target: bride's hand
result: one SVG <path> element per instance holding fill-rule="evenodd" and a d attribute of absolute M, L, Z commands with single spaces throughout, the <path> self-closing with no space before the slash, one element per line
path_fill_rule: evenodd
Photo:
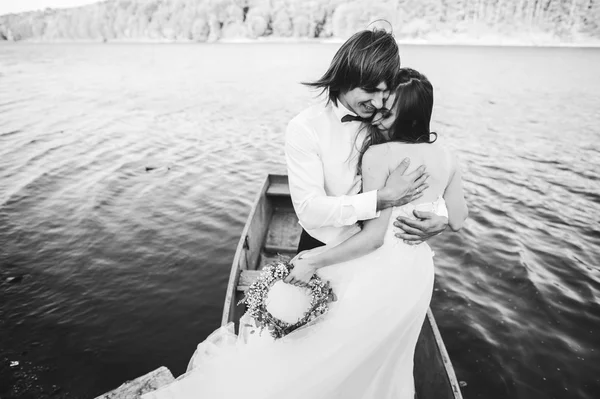
<path fill-rule="evenodd" d="M 302 286 L 307 285 L 311 278 L 316 272 L 317 268 L 312 265 L 309 259 L 306 259 L 301 257 L 304 252 L 302 252 L 295 257 L 290 263 L 294 266 L 288 275 L 283 281 L 289 284 L 298 286 Z"/>
<path fill-rule="evenodd" d="M 294 264 L 295 261 L 303 258 L 313 250 L 305 250 L 300 252 L 297 255 L 291 259 L 290 262 L 292 264 Z"/>

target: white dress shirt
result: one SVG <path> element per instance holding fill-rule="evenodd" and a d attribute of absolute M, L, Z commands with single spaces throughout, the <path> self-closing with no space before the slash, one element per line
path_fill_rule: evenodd
<path fill-rule="evenodd" d="M 327 244 L 335 245 L 361 230 L 356 221 L 371 219 L 378 216 L 377 207 L 377 190 L 361 194 L 362 178 L 357 172 L 358 156 L 366 135 L 366 129 L 360 129 L 362 123 L 355 121 L 342 123 L 341 119 L 346 115 L 357 115 L 347 109 L 339 101 L 337 106 L 330 102 L 326 105 L 321 104 L 310 107 L 299 114 L 289 122 L 286 132 L 285 151 L 291 197 L 295 211 L 303 228 L 313 237 Z"/>

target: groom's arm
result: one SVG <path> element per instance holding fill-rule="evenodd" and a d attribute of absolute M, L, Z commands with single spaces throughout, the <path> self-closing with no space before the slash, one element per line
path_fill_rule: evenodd
<path fill-rule="evenodd" d="M 294 119 L 288 125 L 286 132 L 285 152 L 291 198 L 296 212 L 303 227 L 309 229 L 314 229 L 329 226 L 337 227 L 354 224 L 359 220 L 368 220 L 377 216 L 378 200 L 378 191 L 374 190 L 356 195 L 328 196 L 325 191 L 324 171 L 319 146 L 318 138 L 314 130 Z"/>

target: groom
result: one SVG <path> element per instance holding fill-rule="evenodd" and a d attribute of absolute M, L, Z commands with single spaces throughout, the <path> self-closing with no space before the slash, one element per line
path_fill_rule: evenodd
<path fill-rule="evenodd" d="M 291 196 L 295 211 L 303 228 L 297 252 L 328 244 L 336 245 L 353 235 L 359 228 L 356 222 L 377 217 L 382 209 L 405 204 L 419 197 L 426 186 L 425 168 L 421 167 L 411 174 L 404 175 L 410 161 L 406 159 L 389 177 L 383 189 L 357 194 L 362 183 L 361 176 L 357 174 L 358 149 L 362 147 L 366 132 L 361 127 L 361 122 L 368 122 L 379 109 L 383 108 L 390 91 L 395 87 L 396 75 L 401 67 L 397 42 L 391 34 L 381 30 L 366 30 L 357 33 L 347 40 L 336 53 L 329 68 L 318 81 L 305 84 L 320 89 L 328 95 L 328 102 L 305 109 L 289 122 L 286 133 L 285 151 Z M 399 217 L 395 223 L 399 230 L 396 236 L 410 243 L 419 243 L 443 231 L 448 223 L 447 218 L 426 212 L 419 212 L 417 221 Z"/>

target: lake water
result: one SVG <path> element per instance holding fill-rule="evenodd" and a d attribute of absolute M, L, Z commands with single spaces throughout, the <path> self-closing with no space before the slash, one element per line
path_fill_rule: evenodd
<path fill-rule="evenodd" d="M 283 150 L 284 130 L 288 120 L 316 99 L 300 82 L 317 78 L 326 69 L 338 44 L 239 44 L 205 45 L 169 44 L 4 44 L 0 46 L 0 398 L 91 398 L 164 364 L 179 376 L 197 344 L 219 325 L 232 256 L 253 199 L 267 172 L 285 172 Z M 466 398 L 597 398 L 600 390 L 600 54 L 600 49 L 401 46 L 402 62 L 427 74 L 437 91 L 433 125 L 442 140 L 459 153 L 471 216 L 463 230 L 430 240 L 436 252 L 436 283 L 432 306 Z"/>

